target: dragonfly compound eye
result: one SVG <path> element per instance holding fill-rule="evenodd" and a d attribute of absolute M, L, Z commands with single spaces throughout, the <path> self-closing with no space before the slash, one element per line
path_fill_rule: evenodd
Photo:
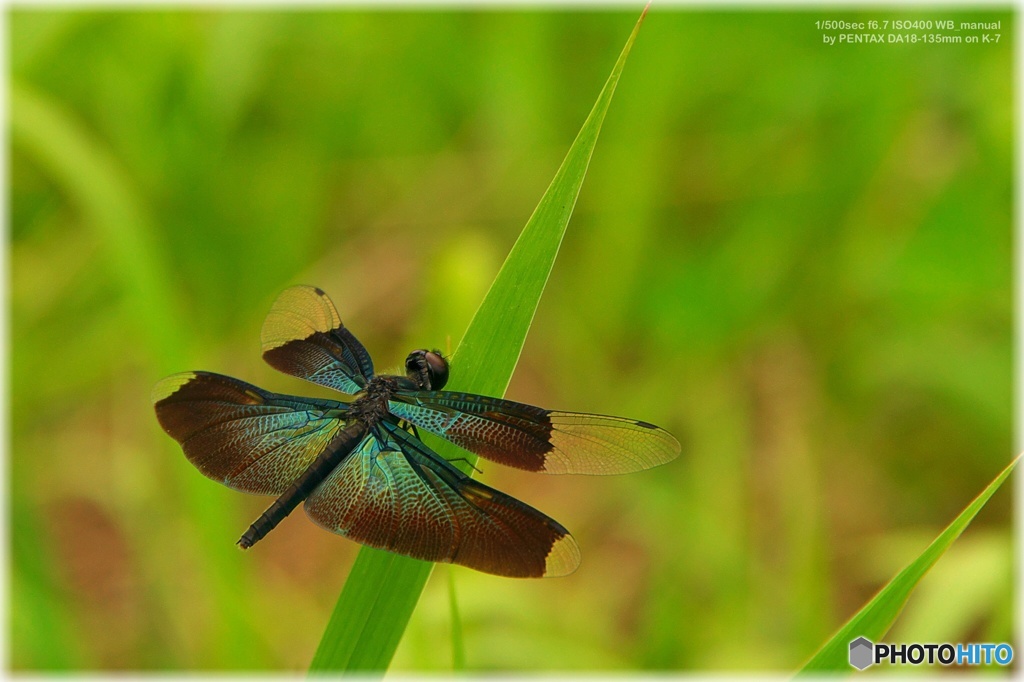
<path fill-rule="evenodd" d="M 430 377 L 431 390 L 440 390 L 446 384 L 449 374 L 449 366 L 447 361 L 441 354 L 439 350 L 429 351 L 424 353 L 424 357 Z"/>
<path fill-rule="evenodd" d="M 429 351 L 420 349 L 411 352 L 407 357 L 405 364 L 408 377 L 424 390 L 438 390 L 446 383 L 448 376 L 448 364 L 439 351 Z"/>

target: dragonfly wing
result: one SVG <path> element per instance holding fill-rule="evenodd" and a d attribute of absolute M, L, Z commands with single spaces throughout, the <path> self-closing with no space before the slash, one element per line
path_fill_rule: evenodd
<path fill-rule="evenodd" d="M 409 434 L 391 423 L 384 423 L 306 499 L 305 507 L 309 516 L 322 527 L 367 545 L 429 561 L 455 563 L 493 574 L 514 577 L 538 577 L 567 575 L 576 569 L 580 560 L 579 547 L 566 529 L 552 519 L 520 501 L 469 478 Z"/>
<path fill-rule="evenodd" d="M 444 438 L 463 448 L 492 461 L 525 470 L 552 473 L 607 474 L 627 473 L 651 468 L 675 459 L 680 454 L 680 445 L 672 435 L 657 426 L 641 421 L 619 417 L 548 410 L 506 400 L 472 394 L 439 391 L 395 394 L 388 409 L 396 416 Z"/>
<path fill-rule="evenodd" d="M 326 401 L 318 401 L 274 394 L 233 378 L 208 372 L 188 372 L 173 375 L 158 382 L 152 396 L 158 420 L 166 432 L 181 444 L 186 456 L 203 474 L 232 488 L 250 493 L 280 495 L 306 470 L 344 424 L 345 404 Z"/>
<path fill-rule="evenodd" d="M 307 286 L 295 286 L 283 291 L 275 301 L 264 323 L 261 334 L 263 358 L 272 366 L 282 372 L 352 395 L 363 389 L 374 375 L 372 360 L 366 350 L 350 331 L 345 328 L 333 303 L 321 289 Z"/>

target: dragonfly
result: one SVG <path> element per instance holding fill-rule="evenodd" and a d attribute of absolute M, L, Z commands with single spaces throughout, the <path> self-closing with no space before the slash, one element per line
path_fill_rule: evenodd
<path fill-rule="evenodd" d="M 569 575 L 581 561 L 579 544 L 561 524 L 525 503 L 476 480 L 427 446 L 419 437 L 420 428 L 488 460 L 527 471 L 568 474 L 619 474 L 647 469 L 673 460 L 681 453 L 678 441 L 666 431 L 647 422 L 619 417 L 550 410 L 498 398 L 442 390 L 449 377 L 449 361 L 437 350 L 414 349 L 405 360 L 406 375 L 376 375 L 369 352 L 342 323 L 336 307 L 322 289 L 297 285 L 282 292 L 272 306 L 261 331 L 262 357 L 275 369 L 350 396 L 346 401 L 277 394 L 225 375 L 202 371 L 176 373 L 157 382 L 152 395 L 157 419 L 164 430 L 181 445 L 187 459 L 207 477 L 241 492 L 278 497 L 236 543 L 246 550 L 263 538 L 302 502 L 307 515 L 319 526 L 362 544 L 427 561 L 453 563 L 496 575 L 525 578 Z"/>

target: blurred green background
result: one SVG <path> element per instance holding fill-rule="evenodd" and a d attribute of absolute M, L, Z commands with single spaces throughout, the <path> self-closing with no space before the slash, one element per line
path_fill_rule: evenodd
<path fill-rule="evenodd" d="M 617 91 L 563 247 L 507 396 L 542 406 L 627 415 L 661 424 L 680 438 L 685 456 L 660 470 L 622 477 L 543 477 L 483 463 L 483 480 L 553 515 L 578 537 L 585 562 L 571 578 L 521 582 L 438 565 L 395 658 L 396 671 L 447 670 L 451 667 L 448 573 L 454 572 L 470 668 L 480 670 L 793 670 L 939 532 L 1011 459 L 1012 21 L 1010 12 L 893 11 L 709 12 L 655 7 L 647 18 Z M 82 11 L 8 9 L 10 40 L 11 664 L 15 670 L 305 670 L 359 546 L 322 531 L 296 512 L 252 552 L 240 553 L 233 542 L 271 500 L 240 495 L 202 477 L 159 428 L 148 399 L 152 384 L 171 371 L 213 369 L 279 392 L 326 395 L 261 363 L 258 340 L 263 317 L 283 287 L 308 282 L 328 291 L 381 370 L 396 367 L 413 347 L 453 348 L 595 99 L 640 11 Z M 1001 491 L 913 596 L 890 641 L 1013 641 L 1011 495 Z M 999 44 L 824 46 L 817 19 L 1002 20 Z"/>

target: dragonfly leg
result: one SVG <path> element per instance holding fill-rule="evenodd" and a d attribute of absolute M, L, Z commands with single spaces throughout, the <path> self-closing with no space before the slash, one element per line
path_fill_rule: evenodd
<path fill-rule="evenodd" d="M 444 458 L 450 462 L 464 462 L 470 466 L 476 473 L 480 474 L 484 473 L 467 459 L 468 458 L 462 457 L 460 458 L 450 459 Z M 416 426 L 410 422 L 404 421 L 402 423 L 406 429 L 411 431 L 415 438 L 421 440 Z"/>
<path fill-rule="evenodd" d="M 449 459 L 445 458 L 449 463 L 456 462 L 463 462 L 469 465 L 476 473 L 481 474 L 483 473 L 482 470 L 477 467 L 464 457 Z"/>

